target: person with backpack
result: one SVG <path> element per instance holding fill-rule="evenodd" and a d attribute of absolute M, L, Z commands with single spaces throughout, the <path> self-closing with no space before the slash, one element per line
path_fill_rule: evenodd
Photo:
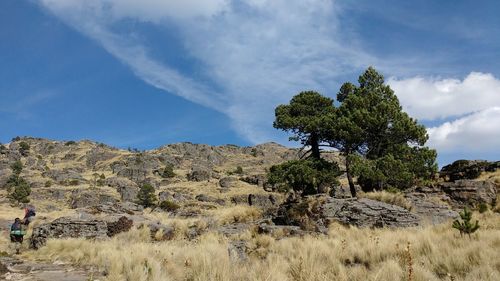
<path fill-rule="evenodd" d="M 22 222 L 19 218 L 15 218 L 14 222 L 11 226 L 10 236 L 11 242 L 15 243 L 16 251 L 18 255 L 20 251 L 20 246 L 23 242 L 24 236 L 26 233 Z"/>
<path fill-rule="evenodd" d="M 25 215 L 23 219 L 23 224 L 27 226 L 33 221 L 35 216 L 36 216 L 35 208 L 32 206 L 27 206 L 29 207 L 25 208 Z"/>

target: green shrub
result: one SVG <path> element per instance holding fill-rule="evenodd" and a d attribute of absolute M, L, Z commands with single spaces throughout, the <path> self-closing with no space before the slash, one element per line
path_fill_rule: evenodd
<path fill-rule="evenodd" d="M 64 145 L 69 146 L 74 145 L 77 143 L 74 141 L 68 141 L 64 143 L 66 144 Z"/>
<path fill-rule="evenodd" d="M 174 202 L 169 200 L 165 200 L 165 201 L 160 202 L 159 207 L 164 210 L 169 212 L 173 212 L 180 208 L 180 207 L 181 206 Z"/>
<path fill-rule="evenodd" d="M 18 160 L 19 161 L 14 162 L 10 167 L 15 175 L 19 175 L 21 172 L 23 168 L 23 166 L 22 162 Z"/>
<path fill-rule="evenodd" d="M 268 181 L 274 188 L 281 192 L 286 192 L 290 190 L 293 190 L 304 195 L 314 194 L 318 193 L 319 188 L 325 186 L 332 186 L 338 184 L 337 178 L 341 173 L 337 164 L 321 159 L 311 159 L 313 158 L 305 160 L 293 160 L 277 165 L 271 167 L 267 175 Z"/>
<path fill-rule="evenodd" d="M 472 215 L 472 213 L 466 206 L 462 212 L 460 212 L 460 216 L 462 221 L 458 220 L 458 219 L 453 222 L 452 227 L 458 230 L 459 230 L 461 236 L 465 235 L 466 234 L 470 237 L 471 234 L 475 232 L 479 229 L 479 224 L 477 219 L 475 223 L 471 223 Z"/>
<path fill-rule="evenodd" d="M 488 211 L 488 205 L 484 203 L 480 203 L 478 206 L 478 210 L 480 213 L 484 213 L 484 212 Z"/>
<path fill-rule="evenodd" d="M 19 152 L 22 154 L 20 155 L 26 156 L 28 153 L 30 149 L 30 145 L 26 142 L 23 141 L 19 143 Z"/>
<path fill-rule="evenodd" d="M 51 187 L 52 185 L 52 181 L 48 180 L 47 180 L 44 185 L 46 187 Z"/>
<path fill-rule="evenodd" d="M 8 196 L 11 200 L 15 201 L 18 203 L 29 203 L 30 201 L 28 197 L 29 196 L 31 192 L 31 188 L 29 184 L 22 178 L 18 178 L 17 184 L 15 185 L 13 190 Z"/>
<path fill-rule="evenodd" d="M 176 175 L 173 169 L 174 168 L 173 165 L 169 164 L 163 169 L 163 173 L 162 171 L 161 176 L 163 178 L 172 178 L 176 176 Z"/>
<path fill-rule="evenodd" d="M 153 186 L 149 184 L 145 184 L 140 187 L 137 197 L 137 203 L 147 208 L 148 207 L 153 207 L 156 203 L 157 199 L 155 194 L 155 190 Z"/>

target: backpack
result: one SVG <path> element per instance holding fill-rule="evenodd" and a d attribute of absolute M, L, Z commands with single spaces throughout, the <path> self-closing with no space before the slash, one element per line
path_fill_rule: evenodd
<path fill-rule="evenodd" d="M 31 206 L 32 207 L 28 207 L 28 211 L 27 212 L 26 217 L 32 217 L 36 216 L 35 208 Z"/>

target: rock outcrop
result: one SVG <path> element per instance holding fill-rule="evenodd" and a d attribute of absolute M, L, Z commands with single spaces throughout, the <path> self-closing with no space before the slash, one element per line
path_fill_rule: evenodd
<path fill-rule="evenodd" d="M 236 186 L 238 181 L 238 179 L 234 177 L 224 177 L 219 180 L 219 186 L 224 189 L 228 189 Z"/>
<path fill-rule="evenodd" d="M 482 203 L 490 205 L 494 205 L 496 201 L 497 194 L 496 193 L 496 187 L 492 182 L 488 181 L 460 180 L 453 182 L 447 182 L 441 183 L 437 186 L 449 197 L 449 203 L 455 208 L 463 208 L 464 206 L 475 207 Z"/>
<path fill-rule="evenodd" d="M 416 215 L 401 207 L 384 203 L 379 201 L 363 198 L 338 199 L 329 197 L 321 207 L 321 215 L 327 222 L 332 221 L 337 221 L 345 224 L 354 225 L 360 227 L 409 227 L 418 226 L 420 223 L 420 218 Z"/>
<path fill-rule="evenodd" d="M 32 236 L 30 240 L 30 247 L 34 249 L 38 249 L 44 245 L 45 245 L 47 239 L 52 238 L 83 238 L 100 239 L 108 237 L 107 235 L 108 231 L 107 223 L 105 221 L 92 219 L 93 220 L 83 220 L 67 217 L 61 217 L 49 223 L 43 224 L 34 228 Z"/>
<path fill-rule="evenodd" d="M 451 209 L 449 205 L 448 205 L 442 201 L 437 197 L 429 196 L 428 194 L 415 192 L 405 194 L 405 198 L 412 204 L 411 212 L 417 214 L 421 219 L 423 223 L 439 224 L 458 218 L 459 214 L 455 211 Z"/>
<path fill-rule="evenodd" d="M 211 179 L 212 173 L 209 169 L 200 167 L 193 167 L 190 172 L 187 176 L 187 179 L 190 181 L 194 181 L 198 182 L 203 181 L 207 181 Z"/>
<path fill-rule="evenodd" d="M 440 177 L 445 179 L 447 181 L 453 181 L 465 179 L 475 179 L 479 177 L 481 173 L 486 172 L 494 172 L 495 170 L 500 168 L 500 161 L 492 162 L 481 160 L 458 160 L 450 164 L 445 166 L 441 169 L 440 173 Z"/>

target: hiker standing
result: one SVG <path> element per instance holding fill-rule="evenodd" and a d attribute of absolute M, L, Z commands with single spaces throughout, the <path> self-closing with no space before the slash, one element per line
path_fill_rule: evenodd
<path fill-rule="evenodd" d="M 19 254 L 21 245 L 25 234 L 25 230 L 23 229 L 23 225 L 20 219 L 18 218 L 17 217 L 11 227 L 10 236 L 11 242 L 15 243 L 16 251 L 17 254 Z"/>

